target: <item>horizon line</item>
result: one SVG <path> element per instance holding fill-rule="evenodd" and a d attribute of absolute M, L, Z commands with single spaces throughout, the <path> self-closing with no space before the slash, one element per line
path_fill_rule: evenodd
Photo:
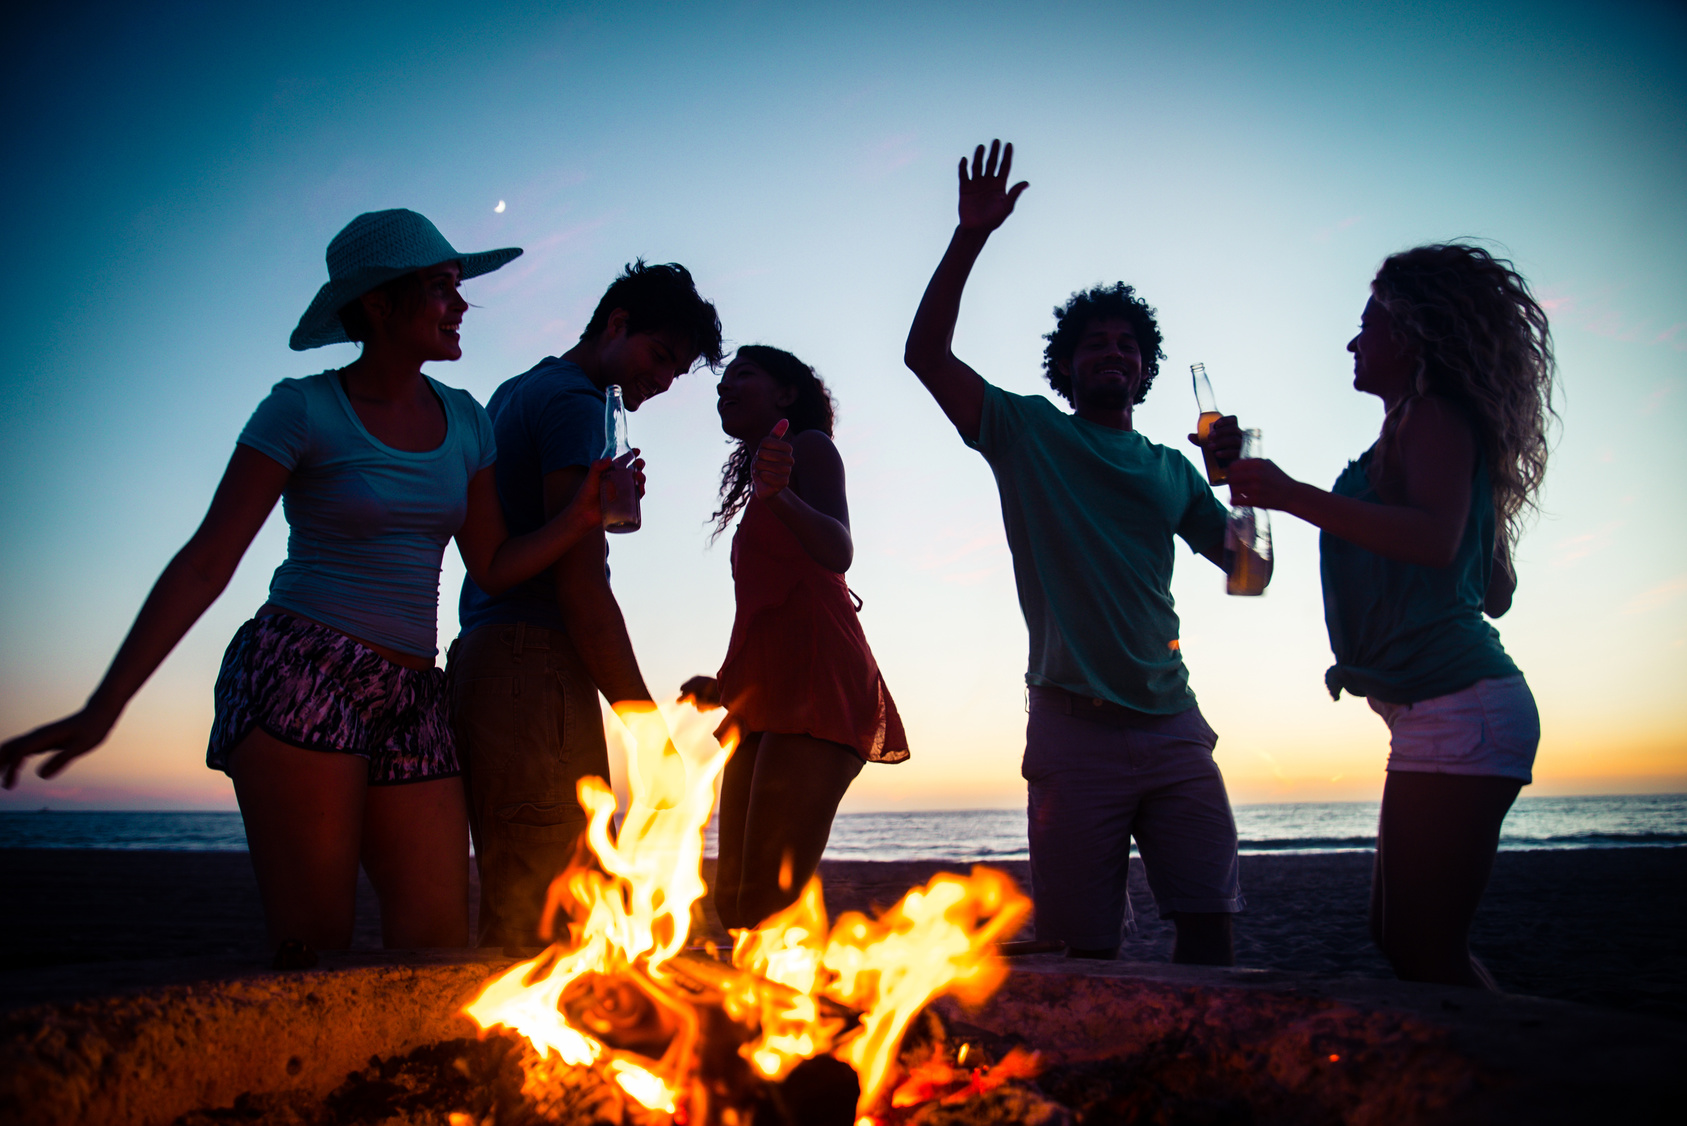
<path fill-rule="evenodd" d="M 6 808 L 0 805 L 0 814 L 79 813 L 167 813 L 240 815 L 239 809 L 184 808 L 53 808 L 46 806 L 35 808 Z M 1024 806 L 984 806 L 965 808 L 894 809 L 839 811 L 837 817 L 898 815 L 904 816 L 1022 811 Z M 1520 793 L 1516 800 L 1557 800 L 1583 798 L 1687 798 L 1687 791 L 1648 791 L 1631 793 L 1537 794 Z M 1258 802 L 1231 802 L 1232 809 L 1287 805 L 1357 805 L 1380 804 L 1380 798 L 1372 799 L 1307 799 Z"/>

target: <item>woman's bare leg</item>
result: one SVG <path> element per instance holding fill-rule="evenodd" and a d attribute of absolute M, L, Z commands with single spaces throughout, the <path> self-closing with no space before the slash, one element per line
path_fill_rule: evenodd
<path fill-rule="evenodd" d="M 1520 781 L 1509 778 L 1391 771 L 1385 784 L 1379 828 L 1371 910 L 1371 934 L 1401 979 L 1494 989 L 1492 978 L 1473 960 L 1468 947 L 1468 932 L 1491 872 L 1503 820 L 1522 786 Z"/>
<path fill-rule="evenodd" d="M 864 763 L 861 757 L 848 746 L 807 736 L 768 732 L 762 735 L 754 763 L 754 773 L 742 838 L 742 863 L 737 907 L 742 926 L 754 926 L 795 901 L 818 867 L 838 805 Z"/>
<path fill-rule="evenodd" d="M 349 946 L 353 933 L 357 873 L 368 762 L 360 756 L 305 750 L 279 741 L 256 729 L 231 752 L 229 763 L 272 944 L 297 939 L 319 949 L 342 949 Z"/>
<path fill-rule="evenodd" d="M 743 874 L 745 831 L 761 737 L 760 733 L 750 732 L 743 735 L 724 768 L 719 809 L 717 866 L 713 895 L 714 905 L 723 925 L 729 929 L 740 929 L 754 924 L 759 920 L 742 918 L 738 907 Z"/>
<path fill-rule="evenodd" d="M 459 947 L 468 945 L 468 823 L 462 778 L 452 777 L 429 781 L 368 787 L 363 810 L 362 861 L 380 900 L 383 944 L 390 948 Z"/>

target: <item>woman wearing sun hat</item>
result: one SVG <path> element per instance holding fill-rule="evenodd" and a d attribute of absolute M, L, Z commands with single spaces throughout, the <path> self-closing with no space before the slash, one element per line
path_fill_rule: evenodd
<path fill-rule="evenodd" d="M 393 947 L 465 945 L 467 938 L 467 829 L 462 783 L 445 709 L 443 674 L 434 667 L 438 576 L 445 544 L 455 538 L 469 573 L 484 590 L 499 591 L 542 572 L 599 521 L 597 484 L 589 479 L 571 506 L 534 534 L 508 538 L 494 486 L 495 447 L 489 420 L 471 396 L 422 375 L 423 363 L 460 359 L 461 281 L 499 268 L 522 253 L 512 248 L 465 254 L 454 249 L 425 217 L 399 208 L 357 216 L 327 247 L 328 279 L 290 337 L 294 351 L 355 340 L 362 355 L 342 369 L 277 383 L 247 423 L 201 527 L 162 573 L 100 685 L 80 712 L 0 746 L 7 789 L 28 757 L 56 751 L 37 771 L 48 778 L 103 742 L 127 702 L 224 587 L 279 498 L 290 528 L 287 558 L 274 573 L 268 600 L 230 642 L 218 679 L 208 764 L 232 776 L 273 942 L 332 949 L 350 944 L 359 862 L 380 894 L 384 942 Z"/>

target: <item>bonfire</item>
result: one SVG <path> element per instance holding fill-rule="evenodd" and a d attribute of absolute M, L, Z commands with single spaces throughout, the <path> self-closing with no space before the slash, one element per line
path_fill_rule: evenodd
<path fill-rule="evenodd" d="M 781 1105 L 780 1088 L 820 1086 L 834 1103 L 844 1101 L 843 1120 L 873 1126 L 904 1120 L 921 1103 L 959 1100 L 1036 1071 L 1036 1060 L 1019 1052 L 990 1065 L 967 1068 L 966 1049 L 927 1051 L 912 1063 L 898 1058 L 906 1032 L 928 1003 L 944 993 L 975 1006 L 993 994 L 1008 972 L 992 944 L 1013 936 L 1031 908 L 1028 900 L 1003 873 L 976 866 L 968 877 L 941 873 L 874 919 L 853 911 L 829 923 L 818 877 L 808 883 L 791 906 L 753 930 L 738 931 L 727 958 L 711 946 L 688 948 L 695 908 L 706 890 L 702 875 L 704 832 L 712 811 L 716 782 L 732 746 L 699 752 L 689 766 L 671 741 L 669 724 L 655 706 L 621 704 L 615 710 L 625 726 L 629 803 L 616 831 L 617 798 L 601 779 L 585 778 L 578 797 L 589 818 L 586 854 L 552 883 L 542 934 L 554 945 L 496 978 L 465 1010 L 484 1030 L 501 1025 L 523 1035 L 531 1047 L 523 1091 L 538 1107 L 557 1102 L 562 1087 L 585 1068 L 618 1087 L 635 1105 L 633 1117 L 652 1123 L 749 1124 L 766 1108 Z"/>

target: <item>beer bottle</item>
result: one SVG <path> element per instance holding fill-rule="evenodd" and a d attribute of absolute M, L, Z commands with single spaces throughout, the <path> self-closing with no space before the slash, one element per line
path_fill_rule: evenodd
<path fill-rule="evenodd" d="M 603 474 L 600 495 L 603 526 L 609 533 L 632 533 L 641 527 L 640 501 L 636 473 L 631 467 L 631 449 L 628 437 L 628 422 L 621 385 L 612 384 L 607 388 L 605 412 L 605 444 L 601 457 L 615 459 L 616 464 Z"/>
<path fill-rule="evenodd" d="M 1192 379 L 1199 412 L 1196 431 L 1197 439 L 1204 443 L 1212 426 L 1222 415 L 1216 405 L 1216 399 L 1203 363 L 1191 364 Z M 1225 483 L 1227 476 L 1224 465 L 1220 463 L 1213 453 L 1203 445 L 1203 455 L 1209 484 L 1214 485 Z"/>
<path fill-rule="evenodd" d="M 1224 550 L 1226 578 L 1226 593 L 1230 595 L 1255 596 L 1263 594 L 1271 576 L 1273 561 L 1269 515 L 1268 510 L 1244 507 L 1233 509 L 1227 523 Z M 1263 458 L 1262 432 L 1258 429 L 1246 429 L 1244 434 L 1241 458 Z"/>

